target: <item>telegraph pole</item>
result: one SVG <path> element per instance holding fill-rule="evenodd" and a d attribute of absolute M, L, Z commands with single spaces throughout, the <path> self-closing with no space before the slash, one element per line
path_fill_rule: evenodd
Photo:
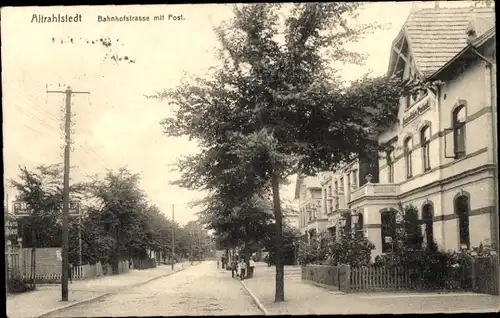
<path fill-rule="evenodd" d="M 172 204 L 172 263 L 171 261 L 172 270 L 174 270 L 175 256 L 175 219 L 174 208 L 174 204 Z"/>
<path fill-rule="evenodd" d="M 68 289 L 69 267 L 68 253 L 69 251 L 69 208 L 70 196 L 69 185 L 70 163 L 71 135 L 71 99 L 73 94 L 90 94 L 90 92 L 78 92 L 72 91 L 69 85 L 65 91 L 46 91 L 49 93 L 65 94 L 66 101 L 65 106 L 65 130 L 64 165 L 63 214 L 62 231 L 62 280 L 61 289 L 62 301 L 68 301 Z"/>

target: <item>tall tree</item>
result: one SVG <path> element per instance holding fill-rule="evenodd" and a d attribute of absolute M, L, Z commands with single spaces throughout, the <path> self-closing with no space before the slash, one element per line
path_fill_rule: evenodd
<path fill-rule="evenodd" d="M 382 97 L 385 93 L 377 88 L 394 85 L 396 92 L 400 86 L 390 78 L 371 82 L 358 90 L 364 103 L 349 103 L 352 96 L 346 93 L 336 73 L 330 66 L 332 61 L 344 63 L 361 63 L 363 57 L 347 50 L 344 44 L 355 41 L 375 26 L 368 25 L 349 27 L 349 20 L 356 16 L 360 3 L 321 3 L 293 4 L 281 26 L 279 16 L 282 5 L 264 4 L 235 6 L 233 21 L 216 29 L 222 48 L 220 55 L 223 66 L 215 71 L 211 79 L 197 79 L 190 83 L 182 83 L 178 88 L 158 95 L 177 107 L 173 116 L 163 121 L 167 136 L 187 135 L 199 140 L 202 148 L 201 154 L 187 158 L 179 164 L 184 179 L 180 186 L 222 190 L 226 195 L 232 191 L 236 196 L 248 196 L 247 189 L 254 193 L 271 190 L 275 221 L 276 279 L 275 301 L 284 301 L 284 283 L 282 219 L 279 185 L 288 176 L 295 173 L 310 174 L 329 169 L 342 162 L 352 160 L 355 155 L 365 155 L 379 126 L 393 123 L 396 119 L 394 110 L 399 100 L 399 94 Z M 236 176 L 243 186 L 239 187 L 229 180 Z"/>
<path fill-rule="evenodd" d="M 131 173 L 127 168 L 121 168 L 117 172 L 109 171 L 103 180 L 94 180 L 89 184 L 89 188 L 94 198 L 98 200 L 99 210 L 101 215 L 100 222 L 102 222 L 104 232 L 109 236 L 113 238 L 116 243 L 111 258 L 116 269 L 118 259 L 131 256 L 144 257 L 146 242 L 146 221 L 142 212 L 147 208 L 143 191 L 139 188 L 139 184 L 140 175 Z"/>

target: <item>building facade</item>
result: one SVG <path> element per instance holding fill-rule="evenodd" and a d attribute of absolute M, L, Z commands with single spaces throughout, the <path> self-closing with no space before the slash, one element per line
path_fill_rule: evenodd
<path fill-rule="evenodd" d="M 435 241 L 440 249 L 447 250 L 475 247 L 482 243 L 498 243 L 498 217 L 496 167 L 496 48 L 494 8 L 434 8 L 413 11 L 393 43 L 388 75 L 400 74 L 405 81 L 423 80 L 432 83 L 420 92 L 400 99 L 399 123 L 379 136 L 378 143 L 386 145 L 384 153 L 379 159 L 379 182 L 371 181 L 353 191 L 347 199 L 353 215 L 361 215 L 363 232 L 376 246 L 373 256 L 390 251 L 391 231 L 387 222 L 403 207 L 411 205 L 417 208 L 425 242 Z"/>
<path fill-rule="evenodd" d="M 299 175 L 297 178 L 294 200 L 298 201 L 299 214 L 298 212 L 299 219 L 298 221 L 301 234 L 306 239 L 313 237 L 318 233 L 325 231 L 328 221 L 327 217 L 322 210 L 322 191 L 319 178 L 317 177 L 304 177 Z"/>

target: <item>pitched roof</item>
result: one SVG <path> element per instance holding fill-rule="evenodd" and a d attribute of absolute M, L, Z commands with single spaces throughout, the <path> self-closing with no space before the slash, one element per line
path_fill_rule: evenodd
<path fill-rule="evenodd" d="M 495 13 L 494 8 L 486 7 L 465 7 L 460 8 L 431 8 L 421 9 L 410 14 L 403 28 L 403 32 L 406 34 L 418 71 L 425 77 L 434 73 L 467 46 L 467 29 L 472 25 L 476 31 L 476 35 L 479 37 L 495 25 Z"/>
<path fill-rule="evenodd" d="M 300 190 L 302 185 L 305 184 L 307 189 L 312 189 L 317 188 L 321 189 L 321 185 L 320 180 L 318 177 L 314 176 L 315 177 L 309 176 L 306 177 L 302 176 L 297 176 L 296 186 L 295 191 L 295 199 L 299 199 Z"/>
<path fill-rule="evenodd" d="M 495 26 L 489 30 L 479 37 L 473 42 L 468 45 L 449 61 L 436 71 L 436 72 L 429 76 L 429 79 L 438 78 L 443 71 L 453 66 L 454 62 L 464 57 L 467 57 L 468 54 L 475 49 L 479 48 L 485 44 L 489 40 L 495 37 L 496 33 Z"/>

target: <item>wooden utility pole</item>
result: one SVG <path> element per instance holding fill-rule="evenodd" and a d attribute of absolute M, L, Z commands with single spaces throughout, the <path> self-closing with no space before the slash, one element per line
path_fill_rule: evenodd
<path fill-rule="evenodd" d="M 68 253 L 69 251 L 69 211 L 70 195 L 69 186 L 70 164 L 71 134 L 71 99 L 73 94 L 90 94 L 90 92 L 73 92 L 69 86 L 65 91 L 46 91 L 49 93 L 65 94 L 66 99 L 65 116 L 65 137 L 64 160 L 63 209 L 62 236 L 62 280 L 61 289 L 62 301 L 68 301 L 68 289 L 69 267 Z"/>
<path fill-rule="evenodd" d="M 175 221 L 174 208 L 174 204 L 172 204 L 172 263 L 171 261 L 172 270 L 174 270 L 175 256 Z"/>

